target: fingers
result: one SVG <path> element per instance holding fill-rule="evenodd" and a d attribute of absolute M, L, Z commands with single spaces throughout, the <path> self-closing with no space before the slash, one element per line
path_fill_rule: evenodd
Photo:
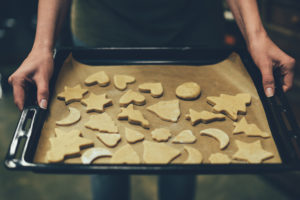
<path fill-rule="evenodd" d="M 47 109 L 48 104 L 49 92 L 49 82 L 48 80 L 41 77 L 36 80 L 35 80 L 37 88 L 37 101 L 40 107 L 44 109 Z"/>
<path fill-rule="evenodd" d="M 283 84 L 282 88 L 284 92 L 286 92 L 292 88 L 294 75 L 294 69 L 293 71 L 295 64 L 295 59 L 289 57 L 285 63 L 283 63 L 281 68 L 283 76 Z"/>
<path fill-rule="evenodd" d="M 265 67 L 261 68 L 262 77 L 263 87 L 264 87 L 265 95 L 268 97 L 272 97 L 274 94 L 274 90 L 275 86 L 274 84 L 273 69 L 272 65 L 268 65 Z"/>
<path fill-rule="evenodd" d="M 20 111 L 22 111 L 24 107 L 25 95 L 25 80 L 19 79 L 15 80 L 17 79 L 12 80 L 14 79 L 11 77 L 9 78 L 9 82 L 13 87 L 14 102 Z"/>

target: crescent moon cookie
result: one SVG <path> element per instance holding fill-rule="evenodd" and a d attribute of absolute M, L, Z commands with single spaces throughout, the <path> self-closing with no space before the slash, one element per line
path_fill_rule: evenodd
<path fill-rule="evenodd" d="M 171 134 L 169 129 L 163 128 L 158 128 L 154 130 L 151 133 L 153 139 L 159 142 L 167 142 L 172 135 Z"/>
<path fill-rule="evenodd" d="M 201 153 L 201 152 L 194 148 L 186 146 L 184 146 L 184 148 L 187 152 L 188 154 L 188 158 L 183 162 L 186 164 L 198 164 L 202 163 L 203 157 Z"/>
<path fill-rule="evenodd" d="M 233 156 L 234 159 L 238 160 L 242 160 L 247 161 L 250 163 L 260 163 L 265 160 L 274 157 L 273 153 L 269 152 L 264 150 L 261 144 L 261 141 L 259 140 L 256 141 L 251 143 L 246 143 L 239 140 L 235 140 L 235 142 L 238 148 L 238 150 Z"/>
<path fill-rule="evenodd" d="M 88 91 L 87 89 L 82 89 L 80 85 L 81 84 L 79 84 L 74 87 L 70 87 L 66 86 L 64 88 L 64 92 L 59 93 L 57 96 L 58 99 L 63 100 L 64 100 L 66 104 L 69 104 L 73 102 L 80 101 L 85 94 L 89 92 Z"/>
<path fill-rule="evenodd" d="M 98 139 L 104 144 L 109 147 L 114 147 L 121 141 L 121 137 L 120 134 L 114 134 L 100 133 L 96 133 Z"/>
<path fill-rule="evenodd" d="M 172 142 L 174 143 L 189 144 L 195 143 L 197 139 L 194 135 L 191 130 L 184 130 L 182 131 L 174 138 Z"/>
<path fill-rule="evenodd" d="M 112 155 L 112 153 L 108 150 L 104 148 L 96 147 L 98 148 L 93 148 L 89 149 L 82 154 L 81 159 L 82 163 L 85 164 L 90 164 L 96 159 L 102 157 L 111 157 Z"/>
<path fill-rule="evenodd" d="M 69 111 L 70 111 L 68 115 L 69 116 L 67 116 L 61 120 L 57 121 L 56 120 L 56 125 L 61 126 L 66 126 L 74 124 L 79 121 L 81 117 L 80 112 L 80 111 L 75 108 L 71 107 L 69 107 Z"/>
<path fill-rule="evenodd" d="M 244 133 L 248 136 L 250 137 L 253 136 L 259 136 L 265 138 L 269 138 L 270 136 L 270 134 L 266 132 L 261 131 L 255 124 L 248 124 L 244 116 L 239 122 L 234 122 L 233 124 L 235 127 L 234 131 L 233 129 L 233 134 L 237 134 Z"/>
<path fill-rule="evenodd" d="M 79 156 L 80 154 L 80 149 L 84 147 L 93 146 L 94 144 L 95 143 L 91 140 L 86 138 L 83 138 L 81 132 L 78 130 L 72 130 L 68 132 L 66 132 L 56 128 L 55 131 L 55 137 L 50 138 L 50 150 L 47 152 L 46 157 L 49 163 L 59 162 L 63 161 L 67 156 Z"/>
<path fill-rule="evenodd" d="M 111 163 L 116 164 L 139 164 L 141 162 L 139 157 L 138 155 L 131 146 L 132 145 L 127 144 L 123 146 L 114 153 L 111 160 Z"/>
<path fill-rule="evenodd" d="M 129 123 L 134 124 L 141 125 L 143 128 L 148 129 L 150 127 L 149 122 L 150 121 L 146 120 L 141 112 L 141 111 L 133 109 L 133 105 L 131 104 L 126 108 L 121 108 L 121 113 L 119 113 L 117 117 L 119 121 L 120 120 L 128 120 Z"/>
<path fill-rule="evenodd" d="M 167 121 L 173 122 L 177 122 L 180 115 L 180 113 L 179 100 L 175 99 L 176 100 L 162 101 L 148 107 L 147 108 L 147 109 L 155 114 L 161 119 Z"/>
<path fill-rule="evenodd" d="M 227 134 L 223 131 L 219 129 L 213 128 L 207 128 L 209 129 L 205 129 L 199 132 L 201 133 L 199 134 L 203 135 L 213 137 L 217 140 L 219 141 L 220 145 L 220 149 L 222 150 L 226 148 L 228 146 L 229 142 L 229 138 Z"/>
<path fill-rule="evenodd" d="M 144 162 L 148 164 L 167 164 L 169 163 L 181 154 L 181 153 L 179 150 L 169 146 L 164 143 L 159 143 L 147 141 L 143 141 L 144 150 L 143 157 Z"/>
<path fill-rule="evenodd" d="M 207 97 L 207 102 L 212 105 L 213 105 L 213 110 L 217 112 L 221 112 L 226 114 L 231 120 L 235 121 L 237 120 L 237 116 L 239 113 L 244 114 L 246 114 L 246 105 L 249 105 L 251 102 L 251 95 L 247 93 L 240 93 L 234 96 L 225 94 L 222 94 L 218 97 Z"/>
<path fill-rule="evenodd" d="M 231 160 L 229 156 L 223 153 L 213 153 L 215 154 L 211 154 L 208 160 L 211 162 L 209 163 L 216 164 L 227 164 L 231 163 Z"/>
<path fill-rule="evenodd" d="M 144 140 L 145 136 L 141 133 L 138 131 L 125 127 L 125 136 L 128 143 L 134 143 Z"/>
<path fill-rule="evenodd" d="M 145 97 L 141 94 L 137 92 L 135 92 L 130 89 L 120 98 L 119 102 L 120 106 L 124 107 L 130 104 L 131 103 L 135 104 L 136 105 L 143 105 L 147 102 L 146 101 Z"/>
<path fill-rule="evenodd" d="M 186 114 L 185 116 L 187 120 L 190 120 L 192 125 L 196 125 L 201 122 L 206 123 L 208 123 L 219 120 L 225 120 L 225 116 L 222 114 L 218 114 L 206 111 L 204 111 L 198 112 L 192 109 L 189 109 L 189 114 Z"/>
<path fill-rule="evenodd" d="M 89 122 L 88 120 L 85 124 L 84 124 L 86 128 L 92 129 L 93 130 L 97 130 L 101 132 L 112 133 L 118 133 L 118 128 L 115 124 L 115 123 L 110 116 L 106 113 L 101 113 L 103 114 L 99 114 L 90 116 Z"/>
<path fill-rule="evenodd" d="M 185 82 L 177 87 L 175 92 L 177 97 L 178 97 L 184 100 L 192 100 L 198 98 L 200 96 L 201 90 L 200 86 L 197 83 L 193 82 Z"/>
<path fill-rule="evenodd" d="M 127 84 L 133 83 L 135 82 L 135 78 L 133 76 L 125 75 L 116 75 L 113 77 L 114 81 L 114 85 L 117 89 L 121 90 L 125 90 L 127 88 Z"/>
<path fill-rule="evenodd" d="M 86 112 L 98 112 L 100 113 L 104 111 L 104 107 L 107 106 L 112 105 L 112 101 L 111 99 L 107 99 L 106 94 L 98 95 L 93 94 L 95 93 L 91 93 L 89 97 L 85 99 L 82 99 L 81 102 L 83 105 L 87 106 Z"/>
<path fill-rule="evenodd" d="M 158 97 L 162 96 L 163 92 L 163 88 L 161 83 L 157 83 L 147 82 L 149 83 L 140 84 L 138 88 L 140 90 L 138 91 L 145 92 L 150 92 L 152 97 Z"/>
<path fill-rule="evenodd" d="M 98 84 L 98 85 L 103 87 L 108 85 L 110 82 L 110 80 L 106 73 L 104 71 L 100 71 L 91 75 L 85 79 L 84 83 L 89 86 L 96 84 Z"/>

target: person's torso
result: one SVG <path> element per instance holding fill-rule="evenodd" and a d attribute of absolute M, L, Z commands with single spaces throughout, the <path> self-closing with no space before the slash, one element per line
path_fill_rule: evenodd
<path fill-rule="evenodd" d="M 221 1 L 197 0 L 126 0 L 74 0 L 71 13 L 72 25 L 72 31 L 75 37 L 89 46 L 186 46 L 207 45 L 214 46 L 223 41 L 223 30 Z"/>

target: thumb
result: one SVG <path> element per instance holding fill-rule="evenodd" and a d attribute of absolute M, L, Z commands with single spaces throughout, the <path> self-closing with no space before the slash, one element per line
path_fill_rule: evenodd
<path fill-rule="evenodd" d="M 261 69 L 262 76 L 262 80 L 265 93 L 266 96 L 268 97 L 272 97 L 274 94 L 275 89 L 273 73 L 273 69 L 271 65 L 267 66 L 269 67 L 265 67 Z"/>
<path fill-rule="evenodd" d="M 36 79 L 37 93 L 37 101 L 40 107 L 44 109 L 47 109 L 48 104 L 49 92 L 49 82 L 46 80 L 42 78 L 37 80 Z"/>

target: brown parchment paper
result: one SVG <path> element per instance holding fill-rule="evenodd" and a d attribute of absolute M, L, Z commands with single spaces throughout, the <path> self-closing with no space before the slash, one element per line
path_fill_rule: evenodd
<path fill-rule="evenodd" d="M 164 127 L 169 128 L 173 136 L 167 143 L 169 145 L 180 150 L 183 153 L 171 163 L 180 163 L 184 162 L 188 155 L 184 149 L 184 145 L 188 145 L 197 149 L 202 153 L 204 159 L 203 163 L 209 163 L 208 159 L 211 153 L 221 152 L 231 156 L 237 151 L 237 147 L 234 141 L 237 139 L 246 142 L 252 142 L 260 139 L 264 149 L 273 153 L 274 157 L 263 162 L 266 163 L 282 163 L 276 147 L 273 137 L 265 139 L 258 137 L 247 137 L 245 134 L 233 135 L 232 132 L 234 128 L 233 121 L 226 117 L 226 121 L 218 121 L 207 124 L 201 123 L 193 127 L 190 121 L 186 121 L 185 117 L 190 107 L 198 111 L 205 110 L 212 111 L 212 107 L 207 102 L 206 97 L 211 96 L 218 96 L 222 93 L 227 94 L 234 95 L 242 92 L 251 94 L 252 98 L 251 105 L 247 107 L 247 113 L 246 118 L 249 123 L 255 123 L 258 127 L 264 131 L 270 132 L 265 113 L 255 87 L 238 54 L 234 53 L 225 60 L 217 64 L 204 66 L 162 65 L 110 66 L 90 66 L 80 63 L 73 59 L 71 55 L 67 58 L 59 74 L 56 84 L 53 97 L 50 103 L 50 111 L 43 127 L 35 157 L 35 162 L 46 163 L 46 153 L 50 147 L 49 138 L 54 137 L 54 129 L 57 128 L 68 131 L 74 129 L 80 129 L 84 137 L 93 139 L 96 147 L 104 147 L 110 150 L 112 153 L 127 143 L 124 132 L 125 126 L 139 131 L 145 135 L 145 140 L 153 141 L 151 137 L 151 133 L 155 128 Z M 61 119 L 68 115 L 68 108 L 63 101 L 57 99 L 57 94 L 63 91 L 65 86 L 72 87 L 80 83 L 82 87 L 96 94 L 101 94 L 106 93 L 109 99 L 113 99 L 113 106 L 107 107 L 105 110 L 114 120 L 119 128 L 119 132 L 121 135 L 121 142 L 114 148 L 107 147 L 97 139 L 93 131 L 84 127 L 90 116 L 98 113 L 86 113 L 85 108 L 80 102 L 75 102 L 69 105 L 81 110 L 81 120 L 72 126 L 62 127 L 55 126 L 56 121 Z M 120 112 L 119 99 L 126 91 L 118 91 L 113 85 L 112 80 L 114 74 L 125 74 L 134 76 L 137 81 L 133 84 L 129 84 L 128 88 L 138 92 L 138 85 L 145 82 L 161 82 L 165 91 L 161 98 L 154 98 L 148 93 L 144 93 L 146 100 L 146 105 L 133 107 L 141 111 L 150 123 L 150 129 L 145 129 L 140 126 L 130 124 L 126 121 L 121 121 L 117 120 L 117 116 Z M 188 101 L 180 100 L 181 115 L 179 119 L 178 123 L 167 122 L 160 119 L 154 114 L 146 110 L 147 107 L 163 100 L 169 100 L 176 99 L 175 91 L 176 87 L 187 81 L 193 81 L 198 83 L 201 87 L 201 96 L 197 99 L 193 101 Z M 205 136 L 200 136 L 200 130 L 213 127 L 221 129 L 229 135 L 230 139 L 230 145 L 224 150 L 220 150 L 218 141 L 211 137 Z M 84 85 L 84 81 L 89 75 L 102 70 L 106 72 L 111 79 L 111 83 L 106 87 L 101 87 L 97 85 L 91 86 Z M 186 129 L 192 130 L 197 139 L 196 143 L 192 144 L 174 144 L 170 141 L 180 132 Z M 137 152 L 141 160 L 143 160 L 143 146 L 141 142 L 131 145 Z M 64 163 L 81 163 L 80 157 L 66 159 Z M 109 163 L 110 158 L 99 158 L 93 163 Z M 242 161 L 233 161 L 233 163 L 239 163 Z M 244 116 L 239 114 L 239 119 Z M 86 149 L 81 151 L 82 154 Z"/>

